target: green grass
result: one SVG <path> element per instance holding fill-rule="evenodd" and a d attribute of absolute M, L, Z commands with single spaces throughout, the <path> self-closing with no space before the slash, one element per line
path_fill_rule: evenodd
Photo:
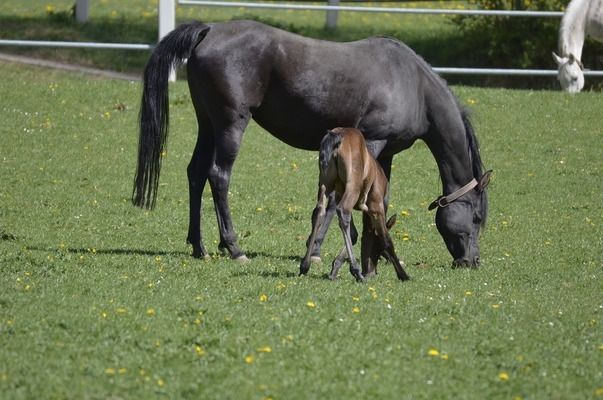
<path fill-rule="evenodd" d="M 481 240 L 483 266 L 477 270 L 451 269 L 449 256 L 425 206 L 441 192 L 436 166 L 427 148 L 421 142 L 395 158 L 390 212 L 401 214 L 393 231 L 397 253 L 407 262 L 411 282 L 398 283 L 390 265 L 380 264 L 380 274 L 367 284 L 357 284 L 344 268 L 338 281 L 327 281 L 328 265 L 313 265 L 308 277 L 297 277 L 299 261 L 309 229 L 317 176 L 317 154 L 288 148 L 254 125 L 249 126 L 234 172 L 230 197 L 235 227 L 251 261 L 243 266 L 217 254 L 217 233 L 209 189 L 206 193 L 204 235 L 213 259 L 204 262 L 190 257 L 186 242 L 188 196 L 185 170 L 195 141 L 196 125 L 185 82 L 171 85 L 171 135 L 162 175 L 157 210 L 145 213 L 129 204 L 136 155 L 139 84 L 88 78 L 0 63 L 2 103 L 0 107 L 0 323 L 0 397 L 8 399 L 55 398 L 218 398 L 283 399 L 329 398 L 508 399 L 583 399 L 603 396 L 603 283 L 601 180 L 602 176 L 600 113 L 603 97 L 590 92 L 571 97 L 558 92 L 454 88 L 462 102 L 471 107 L 486 166 L 495 170 L 490 190 L 491 215 Z M 334 228 L 325 243 L 325 260 L 332 260 L 342 241 Z"/>

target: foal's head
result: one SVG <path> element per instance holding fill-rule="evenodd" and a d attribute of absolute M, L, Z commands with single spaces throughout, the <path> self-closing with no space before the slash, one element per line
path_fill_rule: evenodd
<path fill-rule="evenodd" d="M 561 57 L 554 53 L 553 52 L 553 57 L 558 66 L 558 79 L 563 90 L 564 90 L 570 93 L 576 93 L 581 91 L 584 86 L 584 79 L 583 66 L 580 60 L 576 59 L 573 54 Z"/>

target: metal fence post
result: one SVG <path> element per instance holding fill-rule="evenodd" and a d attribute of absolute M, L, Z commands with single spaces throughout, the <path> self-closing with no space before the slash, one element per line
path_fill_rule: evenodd
<path fill-rule="evenodd" d="M 329 29 L 335 29 L 337 26 L 338 14 L 338 10 L 327 10 L 326 17 L 326 27 Z M 331 6 L 339 6 L 339 0 L 328 0 L 328 5 Z"/>
<path fill-rule="evenodd" d="M 159 34 L 158 41 L 161 39 L 175 28 L 175 0 L 160 0 L 159 3 L 158 22 Z M 170 75 L 169 81 L 173 82 L 176 81 L 176 73 L 173 69 Z"/>
<path fill-rule="evenodd" d="M 87 22 L 89 13 L 89 1 L 87 0 L 77 0 L 76 2 L 75 9 L 75 13 L 76 21 L 80 23 L 82 23 Z"/>

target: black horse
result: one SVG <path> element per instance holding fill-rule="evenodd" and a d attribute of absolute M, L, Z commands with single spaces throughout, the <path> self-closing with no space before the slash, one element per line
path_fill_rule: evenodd
<path fill-rule="evenodd" d="M 232 258 L 246 258 L 237 244 L 227 197 L 233 164 L 238 153 L 244 131 L 251 118 L 277 138 L 296 148 L 318 150 L 322 138 L 328 129 L 339 126 L 356 127 L 364 133 L 371 154 L 378 160 L 389 180 L 393 156 L 421 139 L 426 142 L 437 162 L 445 195 L 438 198 L 430 208 L 437 208 L 436 225 L 457 265 L 479 265 L 478 234 L 486 219 L 488 206 L 485 188 L 489 180 L 489 173 L 484 174 L 476 137 L 467 115 L 445 83 L 424 60 L 402 43 L 388 38 L 373 38 L 347 43 L 337 43 L 306 38 L 253 21 L 235 21 L 215 24 L 196 22 L 181 25 L 159 42 L 146 66 L 140 116 L 140 132 L 137 169 L 132 200 L 136 206 L 151 208 L 155 205 L 161 162 L 168 131 L 168 78 L 172 69 L 187 59 L 187 77 L 199 127 L 197 142 L 187 171 L 189 183 L 190 211 L 188 242 L 192 245 L 194 258 L 207 256 L 201 236 L 201 195 L 208 180 L 212 191 L 220 233 L 219 249 L 227 249 Z M 328 219 L 315 245 L 317 255 L 328 225 Z M 328 212 L 333 216 L 334 206 L 332 201 Z"/>

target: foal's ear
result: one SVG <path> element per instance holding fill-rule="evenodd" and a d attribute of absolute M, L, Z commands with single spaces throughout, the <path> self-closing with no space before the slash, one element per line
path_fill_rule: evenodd
<path fill-rule="evenodd" d="M 552 52 L 552 55 L 555 62 L 559 65 L 563 64 L 563 59 L 560 57 L 554 52 Z"/>
<path fill-rule="evenodd" d="M 395 214 L 391 216 L 386 223 L 386 227 L 389 232 L 394 225 L 395 225 L 397 218 L 397 214 Z"/>
<path fill-rule="evenodd" d="M 477 188 L 480 191 L 482 191 L 487 187 L 490 182 L 491 175 L 493 171 L 491 170 L 487 170 L 482 176 L 479 180 Z"/>

